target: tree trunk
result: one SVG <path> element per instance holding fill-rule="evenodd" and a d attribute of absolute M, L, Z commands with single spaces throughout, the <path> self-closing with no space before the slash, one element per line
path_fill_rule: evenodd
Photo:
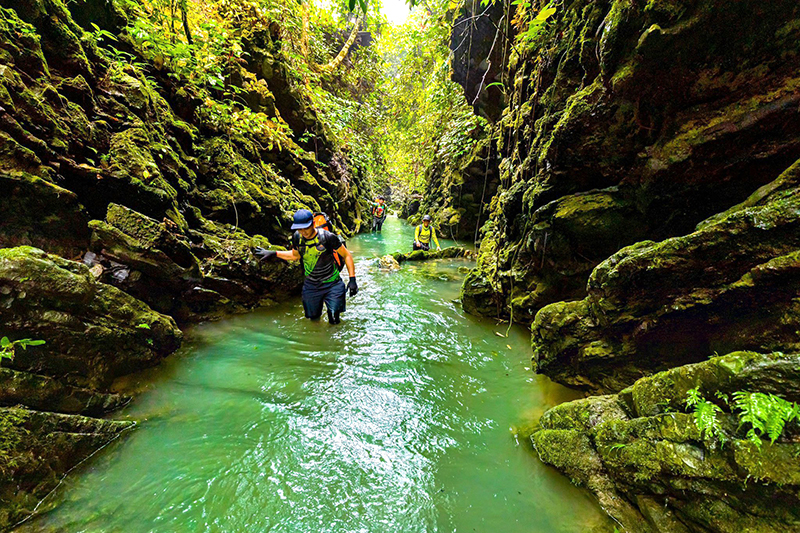
<path fill-rule="evenodd" d="M 184 32 L 186 36 L 188 44 L 192 46 L 193 41 L 188 21 L 186 0 L 180 0 L 179 4 Z"/>
<path fill-rule="evenodd" d="M 328 64 L 321 68 L 325 71 L 330 71 L 334 70 L 339 66 L 346 56 L 354 42 L 358 34 L 359 29 L 363 20 L 366 16 L 362 16 L 357 19 L 349 38 L 337 56 Z"/>

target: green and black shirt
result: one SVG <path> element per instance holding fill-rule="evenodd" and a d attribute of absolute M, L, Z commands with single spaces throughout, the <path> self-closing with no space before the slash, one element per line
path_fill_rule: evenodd
<path fill-rule="evenodd" d="M 292 236 L 292 246 L 300 255 L 303 262 L 306 281 L 315 284 L 332 282 L 339 279 L 340 271 L 334 256 L 334 251 L 343 245 L 338 236 L 323 229 L 317 228 L 316 236 L 309 240 L 304 239 L 297 230 Z"/>

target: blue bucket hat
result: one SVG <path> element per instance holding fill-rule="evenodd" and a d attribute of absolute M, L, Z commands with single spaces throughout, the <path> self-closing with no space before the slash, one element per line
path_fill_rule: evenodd
<path fill-rule="evenodd" d="M 291 227 L 292 230 L 298 229 L 302 229 L 307 228 L 313 225 L 313 213 L 306 209 L 297 210 L 293 217 L 293 224 Z"/>

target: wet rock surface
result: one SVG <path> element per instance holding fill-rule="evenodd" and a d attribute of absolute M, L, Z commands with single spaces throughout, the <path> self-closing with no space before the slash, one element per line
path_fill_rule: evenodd
<path fill-rule="evenodd" d="M 406 261 L 418 261 L 451 258 L 473 258 L 475 253 L 462 247 L 453 246 L 447 247 L 441 250 L 429 250 L 431 251 L 418 250 L 407 253 L 397 253 L 391 255 L 398 263 L 402 263 Z"/>
<path fill-rule="evenodd" d="M 122 434 L 126 430 L 134 426 L 134 422 L 103 420 L 76 415 L 69 415 L 18 408 L 0 408 L 0 425 L 2 436 L 0 444 L 0 526 L 5 527 L 15 524 L 31 514 L 37 508 L 38 502 L 54 489 L 65 474 Z"/>
<path fill-rule="evenodd" d="M 578 484 L 594 492 L 605 509 L 627 532 L 673 532 L 796 531 L 800 525 L 799 501 L 800 463 L 797 425 L 787 426 L 783 436 L 771 445 L 767 440 L 758 449 L 745 435 L 746 427 L 741 427 L 721 398 L 740 390 L 777 394 L 790 401 L 800 401 L 800 358 L 797 354 L 738 352 L 699 363 L 675 368 L 638 381 L 632 386 L 615 395 L 597 396 L 560 405 L 545 413 L 531 439 L 541 459 L 562 471 Z M 695 388 L 721 405 L 720 423 L 727 435 L 725 444 L 703 435 L 696 424 L 693 414 L 684 412 L 687 392 Z"/>
<path fill-rule="evenodd" d="M 796 3 L 777 1 L 765 7 L 749 1 L 721 11 L 716 2 L 586 2 L 578 0 L 564 3 L 534 42 L 510 49 L 505 85 L 514 88 L 508 105 L 490 136 L 497 150 L 500 190 L 491 202 L 489 223 L 485 225 L 478 267 L 464 283 L 464 308 L 474 313 L 510 315 L 523 324 L 530 324 L 539 308 L 558 300 L 579 300 L 586 296 L 586 279 L 595 267 L 622 247 L 644 240 L 658 240 L 690 233 L 699 222 L 744 200 L 758 188 L 774 180 L 800 157 L 797 68 L 800 61 Z M 757 8 L 757 18 L 745 14 Z"/>
<path fill-rule="evenodd" d="M 482 130 L 475 130 L 472 135 L 478 138 L 475 145 L 468 154 L 453 161 L 440 159 L 429 169 L 424 194 L 420 195 L 419 202 L 414 211 L 406 216 L 411 224 L 419 224 L 424 213 L 432 217 L 434 225 L 442 236 L 454 239 L 463 239 L 473 243 L 478 236 L 480 227 L 487 221 L 490 212 L 489 205 L 499 185 L 496 154 L 492 141 Z"/>
<path fill-rule="evenodd" d="M 86 266 L 30 247 L 0 249 L 0 315 L 3 325 L 3 332 L 11 338 L 25 337 L 45 340 L 46 344 L 18 351 L 11 365 L 12 369 L 55 377 L 75 386 L 101 389 L 108 386 L 113 379 L 154 365 L 180 346 L 182 335 L 173 318 L 154 311 L 144 303 L 114 287 L 97 281 Z"/>

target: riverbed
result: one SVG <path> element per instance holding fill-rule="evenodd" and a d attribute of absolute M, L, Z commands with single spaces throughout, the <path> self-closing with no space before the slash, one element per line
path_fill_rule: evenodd
<path fill-rule="evenodd" d="M 603 522 L 603 514 L 589 495 L 537 459 L 526 440 L 515 435 L 519 428 L 528 427 L 545 409 L 577 395 L 530 372 L 529 334 L 525 329 L 465 315 L 458 302 L 460 283 L 470 262 L 460 259 L 404 264 L 399 272 L 380 271 L 374 259 L 383 254 L 410 249 L 412 229 L 396 218 L 388 218 L 382 234 L 360 235 L 347 242 L 356 258 L 360 293 L 350 300 L 340 326 L 304 319 L 299 297 L 261 311 L 192 327 L 182 350 L 160 367 L 119 384 L 126 390 L 138 393 L 135 402 L 114 417 L 140 421 L 138 427 L 72 472 L 42 507 L 50 510 L 18 531 L 147 532 L 423 532 L 584 532 Z"/>

